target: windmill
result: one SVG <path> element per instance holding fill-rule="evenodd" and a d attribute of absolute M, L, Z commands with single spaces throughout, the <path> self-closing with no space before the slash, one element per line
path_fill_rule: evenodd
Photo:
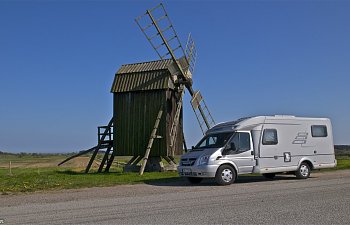
<path fill-rule="evenodd" d="M 85 154 L 93 153 L 85 170 L 87 174 L 101 149 L 106 149 L 99 165 L 98 172 L 108 172 L 116 156 L 132 156 L 123 170 L 139 171 L 142 175 L 146 167 L 147 171 L 160 171 L 161 165 L 161 158 L 165 159 L 172 166 L 176 166 L 174 156 L 183 152 L 182 143 L 186 147 L 183 135 L 182 120 L 183 98 L 186 89 L 191 96 L 191 105 L 203 133 L 215 124 L 214 120 L 200 92 L 193 89 L 192 75 L 194 71 L 197 53 L 194 41 L 190 34 L 184 49 L 166 11 L 162 3 L 135 19 L 137 24 L 161 60 L 122 65 L 115 75 L 111 91 L 114 97 L 113 116 L 107 126 L 98 127 L 98 143 L 95 147 L 82 151 L 70 157 L 59 164 L 60 165 L 74 158 Z M 138 166 L 141 160 L 142 165 Z"/>
<path fill-rule="evenodd" d="M 192 75 L 194 71 L 197 53 L 196 51 L 195 44 L 190 34 L 184 51 L 182 45 L 171 21 L 162 3 L 161 3 L 153 8 L 146 11 L 146 13 L 136 18 L 135 20 L 141 30 L 162 61 L 168 57 L 172 60 L 172 64 L 169 68 L 172 75 L 172 79 L 180 94 L 177 103 L 177 107 L 170 134 L 171 138 L 170 143 L 170 148 L 174 148 L 174 141 L 176 137 L 176 129 L 178 125 L 180 112 L 181 112 L 184 92 L 186 88 L 192 97 L 191 104 L 201 129 L 203 133 L 213 125 L 215 124 L 214 120 L 199 90 L 194 92 L 193 86 Z M 147 161 L 149 151 L 152 145 L 152 138 L 150 138 L 150 142 L 147 148 L 146 152 L 140 173 L 143 174 L 143 169 Z M 182 53 L 182 57 L 176 57 L 178 52 Z"/>

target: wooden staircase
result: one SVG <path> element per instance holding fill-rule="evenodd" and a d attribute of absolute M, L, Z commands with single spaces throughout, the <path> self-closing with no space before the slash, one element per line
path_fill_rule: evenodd
<path fill-rule="evenodd" d="M 84 173 L 88 173 L 97 155 L 101 150 L 106 149 L 102 160 L 99 166 L 98 171 L 99 172 L 108 172 L 112 164 L 116 154 L 115 150 L 113 147 L 113 117 L 109 122 L 107 126 L 102 126 L 98 127 L 98 144 L 90 149 L 81 151 L 77 154 L 70 157 L 66 159 L 57 165 L 59 166 L 74 158 L 87 154 L 91 152 L 92 152 L 92 155 L 87 166 Z"/>
<path fill-rule="evenodd" d="M 95 148 L 88 164 L 85 170 L 85 173 L 88 173 L 91 167 L 93 162 L 95 159 L 98 152 L 103 149 L 106 149 L 104 156 L 99 167 L 98 172 L 108 172 L 113 161 L 115 156 L 115 153 L 113 147 L 113 117 L 108 124 L 107 126 L 102 126 L 98 127 L 98 144 Z"/>

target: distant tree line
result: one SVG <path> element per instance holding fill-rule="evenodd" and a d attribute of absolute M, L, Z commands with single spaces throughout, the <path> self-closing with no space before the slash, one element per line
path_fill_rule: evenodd
<path fill-rule="evenodd" d="M 1 151 L 0 150 L 0 155 L 16 155 L 13 153 L 9 153 Z"/>
<path fill-rule="evenodd" d="M 68 156 L 76 154 L 75 152 L 69 153 L 30 153 L 24 152 L 16 153 L 12 153 L 1 151 L 0 150 L 0 155 L 16 155 L 20 157 L 27 156 L 37 157 L 54 156 Z"/>
<path fill-rule="evenodd" d="M 350 145 L 336 145 L 334 146 L 335 150 L 335 154 L 338 156 L 350 156 Z"/>
<path fill-rule="evenodd" d="M 17 155 L 20 157 L 28 156 L 37 157 L 56 156 L 68 156 L 68 157 L 73 155 L 77 153 L 76 152 L 66 153 L 28 153 L 24 152 L 16 153 L 10 153 L 2 151 L 0 151 L 0 155 Z M 335 150 L 335 154 L 339 156 L 342 155 L 346 155 L 350 156 L 350 145 L 336 145 L 334 146 Z"/>
<path fill-rule="evenodd" d="M 335 145 L 335 147 L 334 145 L 335 149 L 340 150 L 350 150 L 350 145 Z"/>

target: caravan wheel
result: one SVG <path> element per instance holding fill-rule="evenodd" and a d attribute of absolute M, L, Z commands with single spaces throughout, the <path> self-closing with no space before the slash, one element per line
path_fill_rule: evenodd
<path fill-rule="evenodd" d="M 306 179 L 310 176 L 311 170 L 310 166 L 305 162 L 302 162 L 299 168 L 298 169 L 295 173 L 296 177 L 300 179 Z"/>

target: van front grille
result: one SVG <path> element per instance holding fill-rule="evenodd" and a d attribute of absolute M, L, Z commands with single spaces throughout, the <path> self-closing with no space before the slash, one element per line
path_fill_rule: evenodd
<path fill-rule="evenodd" d="M 181 165 L 184 166 L 193 166 L 196 160 L 196 158 L 184 158 L 182 159 L 181 160 Z"/>

